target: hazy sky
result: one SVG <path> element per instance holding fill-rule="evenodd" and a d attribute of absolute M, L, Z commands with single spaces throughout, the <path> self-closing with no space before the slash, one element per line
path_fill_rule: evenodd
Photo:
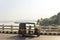
<path fill-rule="evenodd" d="M 4 20 L 2 21 L 7 20 L 15 20 L 26 19 L 30 19 L 30 20 L 34 19 L 47 18 L 48 18 L 58 13 L 59 11 L 60 13 L 60 0 L 0 0 L 0 20 Z"/>

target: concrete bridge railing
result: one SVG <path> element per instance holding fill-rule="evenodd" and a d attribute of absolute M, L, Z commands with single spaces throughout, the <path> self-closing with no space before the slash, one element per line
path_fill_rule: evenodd
<path fill-rule="evenodd" d="M 6 25 L 2 24 L 4 25 L 0 25 L 0 33 L 15 33 L 13 32 L 18 33 L 18 31 L 19 27 L 15 25 Z"/>

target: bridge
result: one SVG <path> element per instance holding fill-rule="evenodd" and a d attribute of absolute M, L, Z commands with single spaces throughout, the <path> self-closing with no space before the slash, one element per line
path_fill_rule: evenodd
<path fill-rule="evenodd" d="M 18 32 L 19 26 L 13 25 L 6 25 L 2 24 L 4 25 L 0 25 L 0 33 L 12 34 L 18 34 Z M 51 32 L 51 28 L 50 31 L 48 28 L 48 32 L 43 32 L 45 31 L 41 32 L 40 31 L 40 35 L 60 35 L 60 32 Z M 46 31 L 45 28 L 44 30 Z M 42 30 L 42 29 L 41 28 L 41 30 Z"/>

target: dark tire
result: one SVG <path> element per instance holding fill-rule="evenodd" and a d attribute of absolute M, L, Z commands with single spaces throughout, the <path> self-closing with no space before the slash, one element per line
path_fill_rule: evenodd
<path fill-rule="evenodd" d="M 39 35 L 41 34 L 37 34 L 37 37 L 41 36 Z"/>
<path fill-rule="evenodd" d="M 38 38 L 40 35 L 40 31 L 36 31 L 38 32 L 36 33 Z"/>

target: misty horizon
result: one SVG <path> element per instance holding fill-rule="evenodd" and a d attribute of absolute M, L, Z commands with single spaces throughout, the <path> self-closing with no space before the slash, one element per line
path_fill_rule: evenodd
<path fill-rule="evenodd" d="M 0 21 L 6 21 L 10 20 L 8 21 L 13 20 L 13 21 L 23 19 L 30 20 L 34 20 L 42 18 L 48 18 L 58 13 L 59 11 L 60 13 L 60 6 L 58 5 L 60 2 L 59 0 L 0 0 Z"/>

